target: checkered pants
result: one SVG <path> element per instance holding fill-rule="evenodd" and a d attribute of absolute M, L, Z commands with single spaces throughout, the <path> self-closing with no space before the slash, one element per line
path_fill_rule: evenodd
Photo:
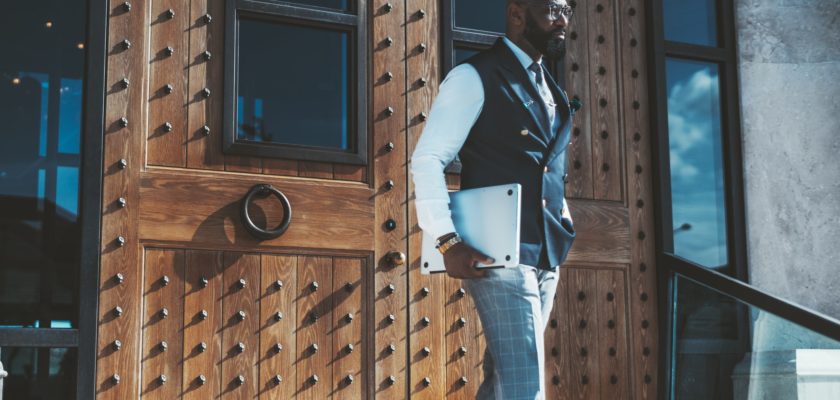
<path fill-rule="evenodd" d="M 545 399 L 544 344 L 544 332 L 549 318 L 558 281 L 557 272 L 544 270 L 525 265 L 489 270 L 486 278 L 464 280 L 464 285 L 473 298 L 482 324 L 487 345 L 483 364 L 484 380 L 478 390 L 477 400 L 495 399 L 499 400 L 536 399 Z"/>

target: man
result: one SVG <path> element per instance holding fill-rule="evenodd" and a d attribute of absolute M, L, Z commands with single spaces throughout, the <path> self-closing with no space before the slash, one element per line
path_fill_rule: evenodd
<path fill-rule="evenodd" d="M 415 185 L 416 203 L 419 226 L 437 240 L 449 276 L 463 279 L 466 288 L 473 298 L 482 323 L 487 344 L 484 360 L 484 380 L 478 391 L 478 399 L 544 399 L 544 350 L 543 337 L 557 285 L 557 269 L 565 259 L 576 235 L 564 195 L 566 160 L 565 150 L 570 136 L 572 111 L 567 98 L 543 65 L 543 57 L 563 57 L 565 30 L 573 11 L 564 0 L 508 0 L 506 7 L 506 37 L 498 39 L 493 47 L 474 56 L 452 70 L 442 84 L 412 159 L 411 170 Z M 492 264 L 493 260 L 461 240 L 454 227 L 448 205 L 449 199 L 443 170 L 454 158 L 457 152 L 461 155 L 461 189 L 519 182 L 523 190 L 521 230 L 520 264 L 517 268 L 478 270 L 475 263 Z"/>

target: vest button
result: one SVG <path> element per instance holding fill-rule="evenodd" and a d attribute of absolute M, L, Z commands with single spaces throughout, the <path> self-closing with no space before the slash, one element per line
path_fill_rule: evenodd
<path fill-rule="evenodd" d="M 520 135 L 525 136 L 526 136 L 530 133 L 529 132 L 527 129 L 523 129 L 522 131 L 521 129 Z"/>
<path fill-rule="evenodd" d="M 549 169 L 546 165 L 544 168 L 544 173 L 546 173 L 550 170 Z"/>
<path fill-rule="evenodd" d="M 547 206 L 547 199 L 545 198 L 542 199 L 542 204 L 544 208 Z"/>

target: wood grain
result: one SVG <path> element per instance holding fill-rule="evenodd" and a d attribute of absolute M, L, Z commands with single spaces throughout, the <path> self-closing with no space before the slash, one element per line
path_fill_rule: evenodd
<path fill-rule="evenodd" d="M 103 400 L 136 398 L 139 392 L 139 384 L 141 333 L 141 295 L 142 285 L 140 244 L 137 238 L 138 192 L 137 179 L 144 163 L 145 137 L 146 86 L 144 82 L 147 65 L 143 50 L 148 45 L 146 11 L 149 4 L 144 0 L 132 1 L 134 12 L 126 12 L 121 7 L 122 1 L 113 1 L 109 6 L 106 89 L 104 121 L 102 204 L 101 248 L 99 287 L 99 317 L 96 376 L 97 399 Z M 118 352 L 110 351 L 113 340 L 120 340 L 124 347 Z M 127 89 L 121 90 L 118 82 L 124 77 L 133 82 Z M 125 311 L 122 316 L 116 318 L 112 312 L 117 305 Z M 127 206 L 121 209 L 117 204 L 118 198 L 126 198 Z M 128 49 L 123 49 L 120 44 L 126 38 L 133 45 Z M 127 160 L 127 168 L 119 169 L 118 162 L 122 159 Z M 123 128 L 118 121 L 125 116 L 129 125 Z M 119 236 L 125 238 L 125 245 L 119 246 L 116 241 Z M 118 273 L 123 275 L 122 284 L 115 279 Z M 114 375 L 120 376 L 119 384 L 111 380 Z"/>
<path fill-rule="evenodd" d="M 627 356 L 628 340 L 626 284 L 626 270 L 599 270 L 595 272 L 596 286 L 597 312 L 601 319 L 598 333 L 600 374 L 598 384 L 601 388 L 601 398 L 614 399 L 631 399 L 629 376 L 631 365 Z"/>
<path fill-rule="evenodd" d="M 223 288 L 222 269 L 223 253 L 215 251 L 203 251 L 189 250 L 187 254 L 185 277 L 184 312 L 182 317 L 184 326 L 183 338 L 183 399 L 188 400 L 200 400 L 219 397 L 221 386 L 222 337 L 221 333 L 224 321 L 222 308 Z M 207 312 L 207 319 L 201 319 L 200 314 L 203 310 Z M 201 350 L 200 343 L 207 344 L 206 350 Z M 204 376 L 206 380 L 202 385 L 199 376 Z M 206 287 L 202 282 L 203 278 L 207 280 Z"/>
<path fill-rule="evenodd" d="M 260 158 L 247 156 L 233 155 L 229 154 L 225 156 L 225 171 L 248 173 L 255 174 L 260 174 L 262 171 L 262 159 Z"/>
<path fill-rule="evenodd" d="M 484 356 L 482 343 L 484 338 L 478 334 L 479 319 L 475 311 L 475 306 L 469 294 L 461 296 L 458 291 L 464 287 L 460 279 L 446 278 L 446 291 L 447 301 L 445 309 L 445 316 L 441 322 L 445 330 L 446 350 L 446 377 L 444 389 L 447 399 L 468 399 L 475 398 L 475 394 L 483 378 L 480 367 Z M 463 317 L 468 323 L 462 327 L 457 321 Z M 466 350 L 466 354 L 461 354 L 459 350 L 463 346 Z M 462 377 L 467 379 L 466 385 L 461 382 Z"/>
<path fill-rule="evenodd" d="M 188 93 L 188 71 L 186 67 L 189 62 L 189 35 L 183 33 L 188 31 L 190 14 L 190 0 L 153 0 L 151 4 L 149 63 L 148 92 L 149 109 L 147 162 L 151 165 L 178 166 L 182 167 L 186 165 L 187 122 L 187 105 L 193 96 Z M 163 88 L 169 84 L 172 88 L 171 93 L 167 93 Z M 172 18 L 167 17 L 167 10 L 175 11 Z M 163 127 L 165 123 L 171 124 L 171 132 Z M 166 51 L 170 47 L 174 52 L 169 56 Z M 195 97 L 201 98 L 196 92 Z"/>
<path fill-rule="evenodd" d="M 408 175 L 405 182 L 409 192 L 408 213 L 409 239 L 409 284 L 408 295 L 410 320 L 408 325 L 410 346 L 408 356 L 411 374 L 408 390 L 410 398 L 436 400 L 445 398 L 448 354 L 446 345 L 445 302 L 447 298 L 445 276 L 441 274 L 428 276 L 420 274 L 420 260 L 422 240 L 422 232 L 417 224 L 413 180 Z M 406 64 L 408 115 L 418 115 L 422 112 L 428 112 L 436 95 L 440 79 L 440 44 L 438 27 L 440 23 L 439 2 L 432 0 L 418 0 L 407 4 L 406 13 L 409 17 L 406 23 L 407 41 L 411 43 L 426 43 L 428 47 L 424 57 L 409 57 Z M 407 155 L 409 162 L 426 123 L 419 121 L 408 126 Z M 420 10 L 426 10 L 426 18 L 416 18 Z M 428 317 L 432 324 L 425 326 L 421 323 L 424 317 Z M 421 78 L 427 81 L 426 86 L 418 83 Z M 378 69 L 375 78 L 385 73 Z M 424 347 L 430 349 L 427 356 L 423 351 Z M 427 377 L 429 384 L 423 382 Z M 424 295 L 424 288 L 429 291 Z"/>
<path fill-rule="evenodd" d="M 656 264 L 654 216 L 652 211 L 654 190 L 652 179 L 651 127 L 648 89 L 650 72 L 647 62 L 647 26 L 644 18 L 649 3 L 637 0 L 618 0 L 619 28 L 622 72 L 621 77 L 622 84 L 623 124 L 625 128 L 626 171 L 634 171 L 637 166 L 643 168 L 641 173 L 628 173 L 627 180 L 630 231 L 633 238 L 632 250 L 628 281 L 630 347 L 628 357 L 633 361 L 631 372 L 631 389 L 634 399 L 640 400 L 657 398 L 658 380 L 664 378 L 658 376 L 659 343 L 657 282 L 658 268 Z M 643 294 L 649 299 L 644 302 L 640 301 Z M 635 38 L 637 46 L 630 46 Z M 647 328 L 641 327 L 644 322 L 648 324 Z"/>
<path fill-rule="evenodd" d="M 367 350 L 363 341 L 366 314 L 362 309 L 363 305 L 364 279 L 362 274 L 364 263 L 362 259 L 340 258 L 335 258 L 333 272 L 332 313 L 332 346 L 331 351 L 333 383 L 330 395 L 337 399 L 366 399 L 364 385 L 363 356 Z M 347 380 L 348 375 L 352 377 L 352 381 Z M 353 345 L 352 349 L 348 349 L 347 345 Z M 347 283 L 351 285 L 348 289 Z"/>
<path fill-rule="evenodd" d="M 270 175 L 297 176 L 299 175 L 299 161 L 295 160 L 279 159 L 265 159 L 263 162 L 263 173 Z"/>
<path fill-rule="evenodd" d="M 332 343 L 333 337 L 327 333 L 333 331 L 333 312 L 330 297 L 333 291 L 333 260 L 329 257 L 312 257 L 306 256 L 300 258 L 300 264 L 297 287 L 298 291 L 297 314 L 297 338 L 296 361 L 298 380 L 295 384 L 298 388 L 298 398 L 316 400 L 328 398 L 334 383 L 331 369 Z M 317 382 L 313 380 L 317 375 Z M 317 289 L 313 285 L 317 284 Z"/>
<path fill-rule="evenodd" d="M 226 252 L 224 256 L 222 316 L 223 320 L 222 339 L 221 385 L 222 399 L 251 399 L 259 393 L 258 355 L 259 347 L 259 309 L 258 302 L 260 291 L 260 255 Z M 245 377 L 245 382 L 240 385 L 236 382 L 238 376 Z M 245 344 L 244 351 L 239 351 L 237 347 L 239 343 Z M 244 288 L 239 286 L 239 279 L 244 279 L 246 283 Z M 239 312 L 246 313 L 243 321 L 238 316 Z"/>
<path fill-rule="evenodd" d="M 305 177 L 327 179 L 333 179 L 333 164 L 328 163 L 309 161 L 299 161 L 299 176 Z"/>
<path fill-rule="evenodd" d="M 598 360 L 598 355 L 601 350 L 601 344 L 598 340 L 598 332 L 601 325 L 600 321 L 601 317 L 597 314 L 595 273 L 588 269 L 568 267 L 568 289 L 569 313 L 567 322 L 570 328 L 570 394 L 573 399 L 601 399 L 599 386 L 600 368 Z M 578 297 L 579 293 L 583 293 L 583 300 Z"/>
<path fill-rule="evenodd" d="M 627 208 L 619 204 L 600 201 L 580 200 L 568 200 L 569 208 L 577 234 L 572 249 L 567 258 L 567 263 L 593 262 L 610 262 L 625 263 L 629 262 L 631 247 Z"/>
<path fill-rule="evenodd" d="M 141 237 L 153 240 L 190 243 L 194 246 L 235 246 L 240 249 L 264 249 L 268 246 L 311 248 L 333 248 L 353 250 L 371 249 L 374 244 L 372 223 L 374 211 L 369 188 L 356 184 L 343 184 L 278 177 L 256 177 L 240 175 L 234 176 L 192 172 L 155 171 L 144 174 L 141 184 L 142 201 L 140 223 Z M 292 207 L 292 219 L 288 230 L 280 238 L 259 242 L 245 231 L 240 219 L 240 201 L 252 186 L 259 183 L 269 183 L 283 192 L 288 198 Z M 283 215 L 277 200 L 271 200 L 274 208 L 265 210 L 266 215 Z"/>
<path fill-rule="evenodd" d="M 201 92 L 204 88 L 210 88 L 211 98 L 197 98 L 191 97 L 187 104 L 188 115 L 187 138 L 187 168 L 198 169 L 224 170 L 224 156 L 221 149 L 222 144 L 223 86 L 223 47 L 224 25 L 222 21 L 224 2 L 208 0 L 190 0 L 189 39 L 189 50 L 186 67 L 188 71 L 188 93 L 194 95 Z M 204 16 L 209 15 L 217 20 L 208 24 L 204 20 Z M 203 54 L 207 50 L 211 55 L 211 60 L 205 60 Z M 205 125 L 211 130 L 208 136 L 202 129 Z"/>
<path fill-rule="evenodd" d="M 367 166 L 352 165 L 346 164 L 334 164 L 333 169 L 334 179 L 339 180 L 362 182 L 367 182 Z"/>
<path fill-rule="evenodd" d="M 569 313 L 569 301 L 568 268 L 564 267 L 558 269 L 558 284 L 551 314 L 550 321 L 557 321 L 556 327 L 550 322 L 545 337 L 545 351 L 546 363 L 545 367 L 547 399 L 572 399 L 570 377 L 570 362 L 574 356 L 571 351 L 570 342 L 570 325 L 568 317 Z"/>
<path fill-rule="evenodd" d="M 298 378 L 295 362 L 296 358 L 297 338 L 295 333 L 298 319 L 296 300 L 298 291 L 297 280 L 298 260 L 297 256 L 262 255 L 260 314 L 261 329 L 260 334 L 259 368 L 260 372 L 260 399 L 292 399 L 295 395 Z M 273 380 L 278 374 L 282 380 L 279 384 Z M 282 313 L 282 319 L 276 320 L 277 312 Z M 278 280 L 282 285 L 279 289 L 275 284 Z M 278 344 L 282 347 L 279 351 L 274 347 Z"/>
<path fill-rule="evenodd" d="M 183 313 L 184 274 L 185 256 L 183 250 L 169 250 L 147 249 L 145 257 L 143 296 L 143 331 L 141 386 L 141 399 L 169 399 L 181 396 L 181 388 L 183 349 L 182 341 Z"/>
<path fill-rule="evenodd" d="M 568 30 L 566 65 L 566 90 L 570 99 L 577 98 L 584 105 L 574 114 L 572 144 L 567 148 L 568 162 L 567 168 L 569 181 L 565 188 L 567 198 L 593 199 L 592 150 L 593 132 L 591 128 L 592 112 L 590 100 L 590 72 L 592 68 L 589 52 L 590 35 L 589 23 L 585 3 L 579 2 L 574 16 L 571 20 Z"/>
<path fill-rule="evenodd" d="M 618 94 L 618 50 L 614 1 L 585 2 L 588 16 L 590 50 L 589 54 L 590 80 L 591 87 L 589 104 L 591 108 L 592 163 L 593 193 L 592 198 L 602 200 L 623 201 L 623 159 L 620 154 L 621 134 L 619 123 L 620 104 Z"/>
<path fill-rule="evenodd" d="M 409 349 L 405 327 L 409 316 L 405 301 L 407 286 L 407 265 L 393 266 L 386 255 L 393 251 L 407 253 L 406 190 L 392 190 L 386 192 L 376 191 L 376 198 L 374 242 L 375 271 L 374 296 L 374 353 L 375 361 L 372 397 L 383 399 L 403 398 L 407 396 L 406 380 L 409 376 L 407 372 L 406 353 Z M 405 42 L 405 2 L 396 2 L 384 0 L 373 0 L 368 3 L 372 17 L 369 43 L 372 44 L 372 68 L 374 76 L 380 76 L 389 70 L 394 76 L 389 83 L 373 86 L 370 116 L 372 123 L 372 153 L 373 160 L 372 183 L 374 188 L 381 188 L 388 179 L 405 183 L 406 177 L 407 148 L 405 130 L 407 118 L 405 106 L 406 81 L 405 70 L 406 57 L 414 57 L 404 51 L 412 45 Z M 394 220 L 397 228 L 389 231 L 385 227 L 387 220 Z M 395 144 L 394 150 L 389 152 L 384 150 L 388 142 Z M 383 12 L 385 3 L 391 3 L 391 12 Z M 386 107 L 392 107 L 394 111 L 390 116 L 385 113 Z M 388 36 L 393 40 L 390 46 L 385 45 L 385 40 Z M 391 353 L 386 350 L 391 345 L 395 346 L 396 351 Z M 395 286 L 392 293 L 384 289 L 389 285 Z M 390 314 L 397 319 L 392 323 L 387 322 Z"/>

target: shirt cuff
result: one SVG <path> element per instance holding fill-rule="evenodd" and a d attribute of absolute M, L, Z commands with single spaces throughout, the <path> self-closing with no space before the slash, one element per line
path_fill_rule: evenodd
<path fill-rule="evenodd" d="M 453 222 L 451 218 L 451 214 L 446 201 L 436 200 L 417 200 L 416 205 L 418 224 L 425 233 L 432 238 L 436 239 L 450 232 L 456 232 Z"/>

